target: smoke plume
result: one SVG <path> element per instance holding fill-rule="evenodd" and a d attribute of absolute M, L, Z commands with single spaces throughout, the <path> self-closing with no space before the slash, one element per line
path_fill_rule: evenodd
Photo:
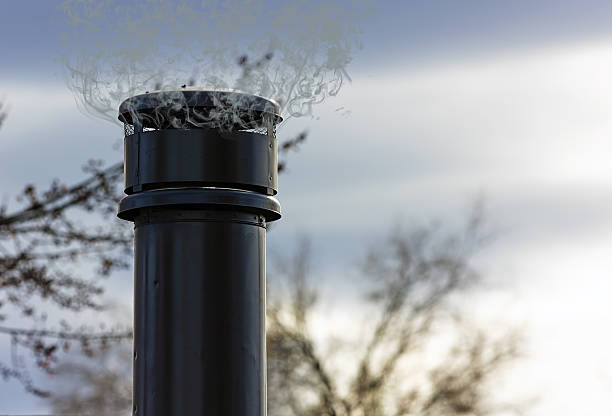
<path fill-rule="evenodd" d="M 284 119 L 312 115 L 313 106 L 338 93 L 349 78 L 348 67 L 355 51 L 360 48 L 361 23 L 369 8 L 369 1 L 351 0 L 333 2 L 318 0 L 265 1 L 261 0 L 220 1 L 136 0 L 67 0 L 61 5 L 70 23 L 69 30 L 63 37 L 66 50 L 63 56 L 68 84 L 83 112 L 117 123 L 118 105 L 128 97 L 154 90 L 173 90 L 195 85 L 211 89 L 228 88 L 273 99 L 280 105 Z"/>

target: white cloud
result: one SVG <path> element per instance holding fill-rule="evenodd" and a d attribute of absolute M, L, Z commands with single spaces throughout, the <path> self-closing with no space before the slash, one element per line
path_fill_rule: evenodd
<path fill-rule="evenodd" d="M 612 85 L 607 81 L 612 69 L 612 49 L 608 43 L 567 50 L 538 51 L 527 55 L 511 55 L 370 79 L 358 79 L 345 92 L 341 103 L 353 113 L 345 118 L 334 116 L 333 109 L 338 106 L 332 102 L 323 109 L 323 121 L 312 123 L 310 140 L 299 155 L 292 158 L 288 177 L 282 178 L 284 199 L 297 201 L 295 208 L 305 215 L 316 204 L 334 204 L 334 210 L 323 215 L 313 210 L 312 214 L 323 227 L 353 223 L 377 202 L 377 212 L 387 216 L 399 207 L 403 210 L 415 205 L 419 213 L 427 203 L 434 206 L 444 200 L 463 201 L 465 195 L 483 190 L 493 198 L 512 194 L 516 198 L 565 189 L 570 199 L 573 192 L 587 188 L 605 193 L 612 169 L 607 157 L 612 151 L 612 121 L 607 112 L 612 106 Z"/>

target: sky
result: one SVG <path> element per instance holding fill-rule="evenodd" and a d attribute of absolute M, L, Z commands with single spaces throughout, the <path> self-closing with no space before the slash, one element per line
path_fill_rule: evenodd
<path fill-rule="evenodd" d="M 484 325 L 518 327 L 526 334 L 525 354 L 499 380 L 498 394 L 503 400 L 537 397 L 528 415 L 603 415 L 612 412 L 612 336 L 607 329 L 612 318 L 608 297 L 612 287 L 612 166 L 608 160 L 612 150 L 612 82 L 612 3 L 601 1 L 464 1 L 394 2 L 379 2 L 363 24 L 362 47 L 349 67 L 352 83 L 314 110 L 316 118 L 294 119 L 279 131 L 287 137 L 308 128 L 308 140 L 289 161 L 289 170 L 279 178 L 283 218 L 268 235 L 269 258 L 287 254 L 305 234 L 312 242 L 317 284 L 335 300 L 322 306 L 321 316 L 334 315 L 333 320 L 317 319 L 321 334 L 351 322 L 346 310 L 358 303 L 349 281 L 358 274 L 356 265 L 368 248 L 381 243 L 396 224 L 420 224 L 435 219 L 452 224 L 462 221 L 472 200 L 483 198 L 488 219 L 498 236 L 474 259 L 485 280 L 484 288 L 471 295 L 464 310 Z M 89 157 L 102 158 L 110 163 L 121 158 L 121 127 L 80 114 L 66 84 L 58 57 L 62 50 L 58 38 L 65 21 L 53 1 L 2 2 L 0 29 L 2 60 L 0 67 L 0 96 L 9 106 L 9 115 L 0 132 L 0 198 L 11 200 L 25 183 L 47 184 L 55 176 L 67 182 L 79 180 L 81 166 Z M 16 383 L 4 383 L 0 389 L 0 413 L 19 414 L 48 411 L 43 403 L 23 393 Z M 109 293 L 128 303 L 131 295 L 128 272 L 109 283 Z M 0 354 L 6 354 L 8 342 L 0 342 Z"/>

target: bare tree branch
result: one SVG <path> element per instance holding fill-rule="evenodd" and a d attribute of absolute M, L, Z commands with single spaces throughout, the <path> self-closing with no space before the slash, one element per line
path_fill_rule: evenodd
<path fill-rule="evenodd" d="M 345 389 L 338 386 L 336 375 L 328 371 L 329 358 L 321 355 L 308 329 L 308 317 L 315 305 L 316 293 L 308 283 L 308 246 L 303 245 L 289 266 L 279 268 L 291 289 L 287 292 L 277 292 L 271 299 L 268 315 L 268 347 L 269 411 L 271 415 L 327 415 L 350 416 L 417 415 L 494 415 L 502 409 L 489 405 L 485 392 L 488 380 L 502 365 L 516 356 L 517 340 L 511 336 L 497 340 L 454 319 L 448 330 L 464 334 L 450 351 L 447 359 L 420 375 L 427 383 L 419 382 L 412 386 L 397 386 L 397 381 L 411 379 L 410 374 L 403 374 L 399 364 L 408 359 L 418 359 L 421 347 L 435 341 L 437 334 L 434 329 L 457 313 L 449 302 L 452 295 L 470 287 L 478 281 L 478 275 L 470 265 L 470 256 L 483 241 L 480 219 L 470 217 L 464 230 L 444 236 L 439 227 L 428 227 L 409 232 L 397 231 L 387 244 L 371 251 L 364 264 L 364 273 L 372 283 L 367 297 L 380 312 L 359 357 L 358 351 L 345 352 L 355 356 L 354 372 Z"/>

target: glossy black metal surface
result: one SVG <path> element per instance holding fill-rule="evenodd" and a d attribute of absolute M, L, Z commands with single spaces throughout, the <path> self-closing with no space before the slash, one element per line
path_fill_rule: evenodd
<path fill-rule="evenodd" d="M 144 208 L 153 207 L 160 207 L 173 208 L 188 207 L 193 210 L 205 208 L 213 208 L 219 210 L 226 210 L 249 212 L 261 215 L 268 222 L 280 219 L 280 205 L 276 198 L 252 192 L 232 189 L 208 188 L 178 188 L 174 189 L 165 189 L 143 192 L 127 196 L 120 201 L 118 216 L 122 219 L 133 221 L 135 216 Z"/>
<path fill-rule="evenodd" d="M 277 184 L 277 141 L 274 136 L 244 131 L 229 131 L 225 132 L 208 128 L 186 130 L 170 129 L 135 133 L 125 137 L 125 160 L 132 162 L 125 165 L 125 192 L 129 194 L 142 190 L 180 186 L 216 186 L 252 190 L 270 195 L 276 194 Z"/>
<path fill-rule="evenodd" d="M 147 209 L 135 218 L 135 307 L 134 414 L 148 416 L 185 415 L 263 416 L 265 411 L 265 230 L 262 217 L 212 210 L 165 210 Z"/>

